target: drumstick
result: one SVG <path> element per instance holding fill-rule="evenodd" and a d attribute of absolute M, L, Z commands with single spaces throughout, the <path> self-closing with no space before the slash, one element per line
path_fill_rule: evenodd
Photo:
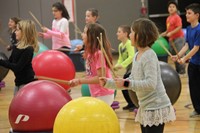
<path fill-rule="evenodd" d="M 180 58 L 178 54 L 178 51 L 175 46 L 175 43 L 172 41 L 170 41 L 173 48 L 178 58 L 179 60 Z"/>
<path fill-rule="evenodd" d="M 0 36 L 0 41 L 3 45 L 8 46 L 10 44 L 7 44 Z"/>
<path fill-rule="evenodd" d="M 70 82 L 65 80 L 55 79 L 57 78 L 51 78 L 43 76 L 36 76 L 37 79 L 48 80 L 60 83 L 70 85 Z"/>
<path fill-rule="evenodd" d="M 101 32 L 100 34 L 100 40 L 101 44 L 100 42 L 101 50 L 101 62 L 102 70 L 101 68 L 102 72 L 102 77 L 105 77 L 105 73 L 103 67 L 104 69 L 104 60 L 103 47 L 102 34 Z"/>
<path fill-rule="evenodd" d="M 118 76 L 115 74 L 115 73 L 111 63 L 106 53 L 104 48 L 102 48 L 103 52 L 104 55 L 109 66 L 115 78 L 116 77 Z M 100 43 L 102 42 L 100 40 L 98 36 L 97 38 L 99 42 Z M 100 45 L 100 46 L 101 46 L 102 45 Z"/>
<path fill-rule="evenodd" d="M 43 27 L 41 23 L 39 21 L 30 10 L 29 13 L 36 22 L 40 27 L 41 29 Z"/>
<path fill-rule="evenodd" d="M 172 55 L 168 50 L 162 43 L 163 42 L 158 43 L 160 42 L 157 43 L 168 53 L 168 55 L 172 57 Z"/>
<path fill-rule="evenodd" d="M 74 31 L 80 34 L 82 34 L 82 33 L 79 27 L 74 23 L 73 24 L 75 28 L 75 30 Z"/>

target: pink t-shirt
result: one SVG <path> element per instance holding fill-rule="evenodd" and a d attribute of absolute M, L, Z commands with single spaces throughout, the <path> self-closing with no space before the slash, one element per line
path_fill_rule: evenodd
<path fill-rule="evenodd" d="M 97 76 L 97 70 L 102 67 L 101 55 L 101 51 L 100 50 L 96 52 L 91 58 L 90 54 L 86 60 L 86 72 L 87 78 L 91 78 L 92 77 Z M 89 85 L 91 96 L 95 97 L 109 95 L 114 94 L 114 90 L 103 88 L 105 87 L 102 87 L 98 84 L 89 84 Z M 105 68 L 106 73 L 106 77 L 111 78 L 112 76 L 110 70 L 105 63 L 106 63 L 105 58 L 104 61 L 103 65 L 106 69 Z"/>
<path fill-rule="evenodd" d="M 171 15 L 167 18 L 166 22 L 167 28 L 167 32 L 170 32 L 177 28 L 177 27 L 182 26 L 182 21 L 179 15 L 177 14 L 173 14 L 175 15 Z M 170 41 L 177 38 L 184 37 L 184 34 L 181 28 L 178 32 L 169 37 L 169 39 Z"/>
<path fill-rule="evenodd" d="M 61 18 L 60 20 L 56 20 L 54 19 L 52 23 L 52 30 L 49 30 L 45 33 L 43 33 L 45 39 L 46 38 L 52 38 L 52 49 L 58 49 L 64 46 L 66 46 L 70 48 L 71 48 L 70 40 L 69 35 L 69 23 L 67 19 L 65 18 Z"/>

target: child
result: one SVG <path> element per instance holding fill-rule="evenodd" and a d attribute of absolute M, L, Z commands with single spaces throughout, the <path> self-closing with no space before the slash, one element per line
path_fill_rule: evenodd
<path fill-rule="evenodd" d="M 167 30 L 163 33 L 161 35 L 169 38 L 169 42 L 171 46 L 171 50 L 172 54 L 176 54 L 176 52 L 180 51 L 182 47 L 183 47 L 185 42 L 183 30 L 182 32 L 182 22 L 181 17 L 178 15 L 177 10 L 178 12 L 178 7 L 177 3 L 173 1 L 169 1 L 168 4 L 168 9 L 169 15 L 166 21 Z M 180 74 L 185 74 L 185 64 L 180 64 L 176 62 L 175 61 L 175 65 L 176 71 Z"/>
<path fill-rule="evenodd" d="M 124 25 L 120 25 L 117 32 L 117 38 L 122 42 L 119 45 L 118 49 L 119 53 L 119 57 L 117 63 L 114 68 L 116 70 L 124 68 L 126 69 L 126 73 L 124 74 L 124 78 L 128 78 L 131 72 L 132 65 L 132 61 L 135 53 L 134 48 L 131 44 L 131 41 L 129 40 L 130 28 L 131 27 Z M 122 90 L 123 95 L 128 104 L 128 105 L 122 108 L 125 110 L 133 111 L 135 109 L 135 105 L 132 102 L 129 96 L 128 91 L 129 90 Z"/>
<path fill-rule="evenodd" d="M 8 51 L 12 50 L 12 48 L 16 46 L 17 43 L 15 31 L 16 31 L 16 27 L 17 23 L 21 20 L 20 19 L 16 17 L 13 17 L 9 19 L 8 25 L 9 29 L 10 39 L 11 45 L 8 45 L 7 48 Z"/>
<path fill-rule="evenodd" d="M 85 17 L 85 22 L 86 24 L 91 23 L 99 23 L 98 20 L 99 19 L 98 10 L 94 8 L 90 8 L 86 10 Z M 81 45 L 77 45 L 74 51 L 76 52 L 84 50 L 84 44 L 79 44 Z"/>
<path fill-rule="evenodd" d="M 200 116 L 200 72 L 200 52 L 199 48 L 200 44 L 200 26 L 199 22 L 200 14 L 200 4 L 195 3 L 186 7 L 186 19 L 191 25 L 187 27 L 187 30 L 186 43 L 179 53 L 171 58 L 175 61 L 177 60 L 180 64 L 184 64 L 186 61 L 190 59 L 188 67 L 188 73 L 189 83 L 190 95 L 194 110 L 190 115 L 190 117 Z M 187 55 L 183 56 L 189 48 L 190 52 Z M 179 59 L 178 57 L 183 57 Z"/>
<path fill-rule="evenodd" d="M 63 4 L 59 2 L 57 2 L 52 5 L 52 12 L 54 16 L 54 19 L 52 23 L 52 30 L 49 29 L 45 27 L 42 27 L 43 33 L 40 32 L 39 35 L 40 37 L 47 38 L 52 38 L 52 49 L 66 48 L 69 49 L 71 48 L 70 40 L 69 35 L 69 21 L 68 21 L 70 17 L 67 10 Z"/>
<path fill-rule="evenodd" d="M 84 55 L 83 55 L 86 61 L 86 73 L 87 77 L 85 78 L 74 79 L 70 81 L 72 87 L 81 84 L 89 84 L 90 92 L 92 97 L 95 97 L 104 101 L 109 105 L 111 105 L 114 99 L 114 90 L 110 90 L 99 85 L 99 77 L 103 76 L 102 75 L 102 69 L 105 71 L 106 77 L 111 77 L 111 74 L 110 69 L 108 66 L 108 62 L 105 61 L 105 57 L 103 62 L 101 57 L 103 53 L 101 52 L 100 47 L 101 49 L 99 42 L 97 38 L 98 36 L 100 39 L 100 33 L 102 33 L 102 40 L 104 48 L 107 54 L 110 61 L 111 63 L 112 61 L 111 52 L 109 51 L 111 46 L 108 40 L 104 29 L 101 25 L 95 23 L 91 23 L 86 25 L 82 34 L 83 43 L 85 44 L 85 50 Z M 103 69 L 102 67 L 103 64 Z"/>
<path fill-rule="evenodd" d="M 33 21 L 27 20 L 21 20 L 17 25 L 16 32 L 15 30 L 16 36 L 16 38 L 18 42 L 15 48 L 14 46 L 10 58 L 9 56 L 9 60 L 4 60 L 0 59 L 0 65 L 10 69 L 14 72 L 15 78 L 15 82 L 14 95 L 18 92 L 20 88 L 21 88 L 26 84 L 34 80 L 34 76 L 35 74 L 32 67 L 32 60 L 34 52 L 34 51 L 37 52 L 38 50 L 38 46 L 37 33 L 35 25 Z"/>
<path fill-rule="evenodd" d="M 132 44 L 136 47 L 138 51 L 135 55 L 133 60 L 133 64 L 131 74 L 127 79 L 118 78 L 112 79 L 104 78 L 100 78 L 100 84 L 105 87 L 108 88 L 129 89 L 135 91 L 139 102 L 139 108 L 136 116 L 135 121 L 138 121 L 141 125 L 141 129 L 142 133 L 163 133 L 165 123 L 175 120 L 175 113 L 170 101 L 167 95 L 161 78 L 161 74 L 159 62 L 155 52 L 150 48 L 157 39 L 159 34 L 157 28 L 154 23 L 150 19 L 142 18 L 137 20 L 132 24 L 130 37 Z"/>
<path fill-rule="evenodd" d="M 98 20 L 99 19 L 98 10 L 94 8 L 89 8 L 86 12 L 85 16 L 85 20 L 86 24 L 89 23 L 99 23 Z"/>

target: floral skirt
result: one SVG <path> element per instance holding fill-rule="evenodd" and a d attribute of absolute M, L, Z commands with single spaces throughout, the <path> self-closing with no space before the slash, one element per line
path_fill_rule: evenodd
<path fill-rule="evenodd" d="M 172 121 L 176 120 L 175 111 L 172 105 L 171 105 L 169 106 L 168 106 L 164 108 L 153 110 L 144 110 L 140 108 L 138 109 L 137 114 L 135 120 L 137 122 L 138 122 L 145 127 L 147 126 L 147 125 L 151 127 L 152 126 L 154 125 L 157 126 L 160 124 L 166 123 Z"/>

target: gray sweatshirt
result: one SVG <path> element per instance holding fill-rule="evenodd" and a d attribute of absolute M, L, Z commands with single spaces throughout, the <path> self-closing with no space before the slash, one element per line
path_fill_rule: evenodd
<path fill-rule="evenodd" d="M 157 56 L 153 50 L 151 49 L 145 51 L 139 60 L 140 61 L 136 61 L 137 56 L 137 52 L 133 60 L 133 64 L 131 74 L 128 79 L 129 79 L 130 83 L 128 88 L 125 88 L 132 90 L 136 92 L 137 97 L 139 101 L 139 106 L 144 110 L 153 110 L 163 108 L 171 105 L 170 99 L 168 97 L 165 90 L 161 77 L 160 67 L 159 62 Z M 114 88 L 116 87 L 113 80 L 109 78 L 105 86 L 107 88 Z"/>

